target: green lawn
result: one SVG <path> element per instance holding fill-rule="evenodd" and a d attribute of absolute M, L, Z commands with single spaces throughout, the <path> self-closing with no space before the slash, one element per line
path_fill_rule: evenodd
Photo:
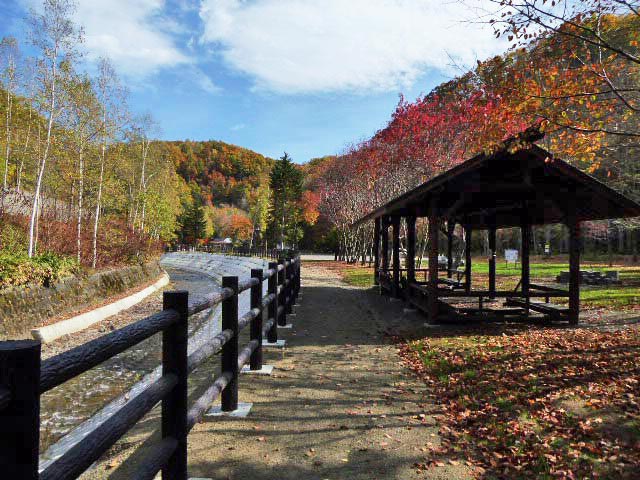
<path fill-rule="evenodd" d="M 365 267 L 355 267 L 347 269 L 343 272 L 343 280 L 350 285 L 361 287 L 369 287 L 373 285 L 373 269 Z"/>
<path fill-rule="evenodd" d="M 640 286 L 619 286 L 617 287 L 609 287 L 605 288 L 591 287 L 581 289 L 580 299 L 583 305 L 594 308 L 600 308 L 607 307 L 616 308 L 640 306 Z"/>
<path fill-rule="evenodd" d="M 562 271 L 568 271 L 569 268 L 568 263 L 530 263 L 530 274 L 532 278 L 538 277 L 543 278 L 555 278 Z M 627 267 L 615 266 L 611 267 L 600 265 L 585 265 L 581 265 L 581 269 L 586 270 L 603 272 L 610 270 L 619 270 L 621 279 L 628 278 L 640 279 L 640 267 Z M 510 276 L 520 276 L 521 265 L 506 264 L 503 262 L 497 262 L 496 269 L 497 275 Z M 472 273 L 488 274 L 488 261 L 480 261 L 476 260 L 472 265 Z"/>
<path fill-rule="evenodd" d="M 580 294 L 581 301 L 583 306 L 593 308 L 622 308 L 640 305 L 640 267 L 614 265 L 613 267 L 599 265 L 588 264 L 580 266 L 582 269 L 603 272 L 607 270 L 617 270 L 623 285 L 615 286 L 582 286 Z M 531 263 L 530 268 L 532 282 L 540 281 L 546 283 L 554 281 L 556 276 L 562 271 L 568 271 L 568 263 Z M 520 265 L 515 266 L 498 263 L 496 266 L 497 282 L 507 288 L 515 286 L 520 277 Z M 473 272 L 481 276 L 488 276 L 488 262 L 473 263 Z M 555 303 L 563 303 L 562 299 L 557 299 Z M 567 285 L 558 285 L 559 288 L 567 288 Z M 484 278 L 478 279 L 484 282 Z"/>
<path fill-rule="evenodd" d="M 623 284 L 619 286 L 600 287 L 594 286 L 582 286 L 581 291 L 581 299 L 583 306 L 590 308 L 627 308 L 640 305 L 640 267 L 615 265 L 611 267 L 591 264 L 585 264 L 581 268 L 595 271 L 618 270 Z M 373 272 L 372 268 L 344 264 L 340 269 L 344 281 L 351 285 L 359 287 L 371 287 L 373 283 Z M 530 265 L 532 282 L 539 281 L 545 283 L 553 282 L 560 272 L 568 270 L 568 263 L 547 263 L 537 262 Z M 496 267 L 498 288 L 509 289 L 513 288 L 519 280 L 521 266 L 507 265 L 503 262 L 498 262 Z M 488 272 L 488 262 L 484 259 L 475 258 L 473 264 L 474 282 L 474 288 L 481 288 L 486 285 Z M 556 303 L 562 303 L 563 299 L 557 299 Z M 562 289 L 567 286 L 557 285 Z"/>

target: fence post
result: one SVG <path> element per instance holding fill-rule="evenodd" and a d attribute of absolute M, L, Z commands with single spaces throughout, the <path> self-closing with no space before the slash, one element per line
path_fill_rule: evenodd
<path fill-rule="evenodd" d="M 293 306 L 297 306 L 298 290 L 298 284 L 299 266 L 297 258 L 293 256 L 292 261 L 292 302 Z"/>
<path fill-rule="evenodd" d="M 277 271 L 278 264 L 275 262 L 269 262 L 268 267 L 276 272 L 268 278 L 268 293 L 274 295 L 273 299 L 270 303 L 268 309 L 268 318 L 273 318 L 274 322 L 268 333 L 267 338 L 270 343 L 275 343 L 278 339 L 277 328 L 278 318 L 277 314 L 278 306 L 278 295 L 277 291 L 278 283 L 278 269 Z"/>
<path fill-rule="evenodd" d="M 289 266 L 285 269 L 285 277 L 288 282 L 285 289 L 286 311 L 287 314 L 293 314 L 293 282 L 294 275 L 293 277 L 294 267 L 291 256 L 287 261 L 289 262 Z"/>
<path fill-rule="evenodd" d="M 292 301 L 291 299 L 292 306 L 296 306 L 297 302 L 296 303 L 297 293 L 297 265 L 295 257 L 292 257 L 291 262 L 292 273 L 291 274 L 291 293 Z"/>
<path fill-rule="evenodd" d="M 41 346 L 39 342 L 28 340 L 0 342 L 0 387 L 9 393 L 10 397 L 5 407 L 0 407 L 0 466 L 3 478 L 19 480 L 38 480 L 40 413 L 40 361 Z"/>
<path fill-rule="evenodd" d="M 188 290 L 163 292 L 163 310 L 173 309 L 177 311 L 180 319 L 162 332 L 162 375 L 176 374 L 178 382 L 174 388 L 162 401 L 162 438 L 172 437 L 178 442 L 176 450 L 162 470 L 162 477 L 180 480 L 187 480 L 187 415 L 188 411 L 187 402 L 187 383 L 188 379 L 187 362 L 188 332 Z"/>
<path fill-rule="evenodd" d="M 301 258 L 302 257 L 298 256 L 297 261 L 297 277 L 296 294 L 296 298 L 298 298 L 300 293 L 301 287 Z"/>
<path fill-rule="evenodd" d="M 261 307 L 262 299 L 262 289 L 263 269 L 251 269 L 251 277 L 259 280 L 258 284 L 251 287 L 251 294 L 250 305 L 251 309 L 257 308 L 260 309 L 260 313 L 251 321 L 250 330 L 250 338 L 257 341 L 258 345 L 253 352 L 250 358 L 250 370 L 261 370 L 263 360 L 262 343 L 263 311 Z"/>
<path fill-rule="evenodd" d="M 223 276 L 222 283 L 223 288 L 230 288 L 234 293 L 233 295 L 222 302 L 222 330 L 233 330 L 233 338 L 228 341 L 223 347 L 222 352 L 222 372 L 231 372 L 232 378 L 222 393 L 221 403 L 223 412 L 228 412 L 236 410 L 238 405 L 238 316 L 238 276 Z"/>
<path fill-rule="evenodd" d="M 283 306 L 282 313 L 277 322 L 279 326 L 284 326 L 287 324 L 286 315 L 287 311 L 286 294 L 286 285 L 285 287 L 286 272 L 285 259 L 281 257 L 278 261 L 279 264 L 282 264 L 283 268 L 282 270 L 278 271 L 278 285 L 281 286 L 281 291 L 279 300 L 278 304 Z"/>
<path fill-rule="evenodd" d="M 292 297 L 293 299 L 292 303 L 295 307 L 296 302 L 296 298 L 297 292 L 296 293 L 297 277 L 297 265 L 295 256 L 291 259 L 292 265 Z"/>

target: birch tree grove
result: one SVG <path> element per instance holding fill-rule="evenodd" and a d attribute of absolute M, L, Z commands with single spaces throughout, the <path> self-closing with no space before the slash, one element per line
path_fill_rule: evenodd
<path fill-rule="evenodd" d="M 15 38 L 9 37 L 0 40 L 0 60 L 2 63 L 2 84 L 6 91 L 5 126 L 5 164 L 3 179 L 3 189 L 6 191 L 8 187 L 8 174 L 11 150 L 12 137 L 11 139 L 13 112 L 13 99 L 17 86 L 17 67 L 18 45 Z"/>
<path fill-rule="evenodd" d="M 2 117 L 1 153 L 2 203 L 0 207 L 0 254 L 12 248 L 12 253 L 32 257 L 47 252 L 72 256 L 77 263 L 96 268 L 106 265 L 140 261 L 175 237 L 176 223 L 187 188 L 178 174 L 165 144 L 154 139 L 157 129 L 151 114 L 135 115 L 127 110 L 127 91 L 108 58 L 97 61 L 95 78 L 86 71 L 93 72 L 82 59 L 82 29 L 72 21 L 75 5 L 72 0 L 44 0 L 41 9 L 31 11 L 28 19 L 29 39 L 35 56 L 22 58 L 17 40 L 5 37 L 0 43 L 0 113 Z"/>
<path fill-rule="evenodd" d="M 90 80 L 87 76 L 74 75 L 70 79 L 65 92 L 68 104 L 65 110 L 67 119 L 63 124 L 72 132 L 70 150 L 74 152 L 77 163 L 76 194 L 77 198 L 76 215 L 76 236 L 77 262 L 81 261 L 82 224 L 84 216 L 85 174 L 85 166 L 88 150 L 101 131 L 100 116 L 100 108 Z"/>
<path fill-rule="evenodd" d="M 46 166 L 50 151 L 52 130 L 60 109 L 57 103 L 57 97 L 63 81 L 64 72 L 63 67 L 69 68 L 78 55 L 77 48 L 82 38 L 80 32 L 70 19 L 75 6 L 72 2 L 64 0 L 45 0 L 43 13 L 37 13 L 32 10 L 30 19 L 32 27 L 31 34 L 32 43 L 41 55 L 37 61 L 37 76 L 39 83 L 36 98 L 37 108 L 46 120 L 46 137 L 39 163 L 33 198 L 29 230 L 29 239 L 28 256 L 33 256 L 35 248 L 35 223 Z"/>
<path fill-rule="evenodd" d="M 125 123 L 125 104 L 126 92 L 120 83 L 116 73 L 108 59 L 101 57 L 99 65 L 99 76 L 97 82 L 97 93 L 101 109 L 99 173 L 95 205 L 94 222 L 92 238 L 92 267 L 95 268 L 97 264 L 97 243 L 103 192 L 108 145 L 116 140 L 118 128 Z"/>

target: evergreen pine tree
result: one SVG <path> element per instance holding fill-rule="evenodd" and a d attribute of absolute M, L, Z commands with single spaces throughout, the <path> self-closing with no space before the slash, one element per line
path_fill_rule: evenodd
<path fill-rule="evenodd" d="M 204 211 L 197 199 L 193 198 L 191 202 L 183 204 L 183 210 L 179 217 L 178 221 L 180 228 L 177 233 L 181 243 L 187 243 L 185 244 L 195 243 L 200 239 L 205 238 L 206 234 L 206 221 Z"/>
<path fill-rule="evenodd" d="M 300 218 L 300 210 L 299 203 L 303 189 L 303 174 L 293 163 L 291 157 L 285 152 L 283 156 L 276 161 L 270 175 L 271 201 L 271 219 L 269 227 L 272 235 L 276 238 L 280 248 L 284 248 L 285 244 L 296 245 L 300 237 L 298 225 Z"/>

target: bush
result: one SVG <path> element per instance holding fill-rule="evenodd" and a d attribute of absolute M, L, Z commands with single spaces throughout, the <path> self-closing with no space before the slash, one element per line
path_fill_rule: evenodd
<path fill-rule="evenodd" d="M 18 286 L 32 284 L 48 286 L 63 277 L 74 274 L 79 273 L 79 268 L 74 258 L 62 256 L 52 253 L 44 253 L 30 258 L 24 253 L 16 253 L 5 251 L 0 251 L 0 289 L 6 288 L 12 286 Z"/>
<path fill-rule="evenodd" d="M 4 225 L 0 229 L 0 250 L 7 251 L 15 254 L 20 253 L 26 253 L 26 246 L 28 243 L 28 238 L 24 229 L 17 225 L 10 223 L 3 218 L 1 219 Z"/>

